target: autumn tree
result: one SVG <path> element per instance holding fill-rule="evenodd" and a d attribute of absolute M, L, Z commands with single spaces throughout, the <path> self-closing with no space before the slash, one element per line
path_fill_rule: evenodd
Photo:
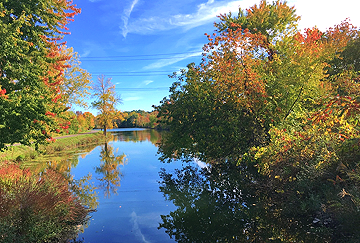
<path fill-rule="evenodd" d="M 203 61 L 198 65 L 192 64 L 179 75 L 174 76 L 177 80 L 170 89 L 170 96 L 163 99 L 157 109 L 164 125 L 168 127 L 171 131 L 160 148 L 164 159 L 184 155 L 196 155 L 204 160 L 231 159 L 235 161 L 243 156 L 249 148 L 266 146 L 270 140 L 269 132 L 272 126 L 280 126 L 284 123 L 301 126 L 300 120 L 309 118 L 321 105 L 325 98 L 334 94 L 333 83 L 339 83 L 329 79 L 327 69 L 331 61 L 340 58 L 347 45 L 355 43 L 352 38 L 356 35 L 355 28 L 345 22 L 324 33 L 316 28 L 309 28 L 299 32 L 297 28 L 298 17 L 293 7 L 289 7 L 286 2 L 276 1 L 270 4 L 262 0 L 259 5 L 255 5 L 244 11 L 240 9 L 238 17 L 227 14 L 220 16 L 220 22 L 216 24 L 217 30 L 213 35 L 206 34 L 209 41 L 204 47 Z"/>
<path fill-rule="evenodd" d="M 78 53 L 74 52 L 73 48 L 64 46 L 61 49 L 61 53 L 66 56 L 71 57 L 65 62 L 69 67 L 65 69 L 64 74 L 64 78 L 60 88 L 62 95 L 61 100 L 65 105 L 70 106 L 73 104 L 84 107 L 87 107 L 87 104 L 84 99 L 90 97 L 90 91 L 92 87 L 91 84 L 91 75 L 85 70 L 81 68 L 81 64 Z"/>
<path fill-rule="evenodd" d="M 58 101 L 61 95 L 59 88 L 64 70 L 67 66 L 65 62 L 69 57 L 60 54 L 61 41 L 67 30 L 66 26 L 80 10 L 71 1 L 55 0 L 41 0 L 35 1 L 22 0 L 18 1 L 0 1 L 0 8 L 0 104 L 1 111 L 0 120 L 0 148 L 4 148 L 5 144 L 19 142 L 26 144 L 44 142 L 46 138 L 50 138 L 51 131 L 57 128 L 55 116 L 63 111 L 64 107 L 59 105 Z"/>
<path fill-rule="evenodd" d="M 171 95 L 163 100 L 157 109 L 163 123 L 173 131 L 161 146 L 161 150 L 165 157 L 180 156 L 184 154 L 196 155 L 205 160 L 216 160 L 222 158 L 238 159 L 250 146 L 262 146 L 266 144 L 268 139 L 267 132 L 274 121 L 280 119 L 276 111 L 278 105 L 271 107 L 271 99 L 286 93 L 281 90 L 281 82 L 271 84 L 272 80 L 278 82 L 275 77 L 269 77 L 274 60 L 280 58 L 277 54 L 282 40 L 290 46 L 289 40 L 295 32 L 298 18 L 293 9 L 278 1 L 272 5 L 267 4 L 266 1 L 261 1 L 260 7 L 256 5 L 244 12 L 240 8 L 240 14 L 236 19 L 230 15 L 220 16 L 221 23 L 217 24 L 218 31 L 212 35 L 207 35 L 209 43 L 204 46 L 204 57 L 200 65 L 191 64 L 178 76 L 174 76 L 177 80 L 170 89 Z M 284 119 L 286 110 L 290 110 L 291 102 L 289 100 L 281 111 Z M 277 93 L 269 96 L 268 89 L 269 85 Z M 294 90 L 294 86 L 286 86 Z M 173 138 L 171 134 L 176 134 Z"/>
<path fill-rule="evenodd" d="M 111 78 L 107 78 L 103 75 L 99 75 L 97 81 L 93 88 L 94 92 L 93 96 L 96 100 L 92 103 L 92 107 L 98 109 L 99 113 L 97 117 L 97 121 L 100 127 L 104 128 L 104 136 L 108 128 L 112 128 L 117 125 L 114 121 L 117 117 L 117 111 L 116 106 L 121 103 L 121 98 L 116 94 L 115 89 L 115 85 L 112 85 Z"/>
<path fill-rule="evenodd" d="M 238 17 L 227 14 L 220 16 L 220 22 L 216 24 L 217 29 L 213 35 L 206 34 L 208 41 L 204 46 L 203 60 L 199 65 L 191 64 L 179 75 L 175 74 L 176 81 L 170 89 L 170 96 L 163 99 L 160 106 L 156 107 L 162 122 L 171 131 L 164 136 L 160 146 L 161 159 L 168 161 L 173 158 L 184 158 L 190 160 L 196 157 L 216 165 L 232 163 L 247 170 L 241 173 L 247 175 L 259 188 L 258 195 L 268 194 L 272 201 L 265 207 L 279 205 L 279 215 L 288 216 L 295 211 L 286 205 L 295 205 L 296 214 L 305 219 L 291 219 L 291 223 L 302 221 L 311 228 L 326 229 L 322 238 L 315 229 L 314 236 L 322 242 L 326 239 L 330 241 L 358 241 L 358 223 L 360 202 L 359 173 L 359 152 L 360 130 L 358 121 L 360 116 L 360 88 L 358 68 L 359 30 L 347 20 L 323 32 L 314 27 L 299 31 L 296 26 L 298 18 L 294 9 L 287 6 L 286 2 L 276 1 L 270 4 L 262 0 L 259 5 L 255 5 L 244 11 L 240 9 Z M 283 231 L 276 239 L 291 241 Z"/>

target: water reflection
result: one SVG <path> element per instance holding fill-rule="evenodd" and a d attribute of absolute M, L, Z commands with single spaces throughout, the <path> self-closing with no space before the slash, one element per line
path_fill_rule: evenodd
<path fill-rule="evenodd" d="M 151 129 L 130 129 L 132 130 L 126 129 L 117 129 L 122 132 L 114 133 L 113 134 L 116 138 L 118 141 L 129 142 L 143 142 L 148 141 L 155 145 L 159 144 L 161 139 L 161 135 L 158 131 Z M 116 131 L 118 130 L 113 130 Z"/>
<path fill-rule="evenodd" d="M 99 188 L 103 190 L 106 197 L 110 197 L 112 193 L 117 195 L 117 190 L 120 186 L 120 182 L 122 176 L 119 165 L 124 165 L 126 161 L 125 158 L 125 154 L 120 155 L 116 156 L 114 152 L 114 147 L 105 142 L 105 144 L 101 146 L 100 159 L 100 165 L 94 169 L 97 174 L 101 176 L 96 178 L 100 183 Z"/>
<path fill-rule="evenodd" d="M 95 210 L 98 206 L 98 197 L 96 192 L 96 188 L 92 181 L 92 175 L 93 174 L 89 173 L 81 178 L 75 180 L 71 173 L 71 169 L 76 167 L 79 161 L 79 157 L 84 158 L 96 148 L 99 144 L 94 143 L 92 144 L 87 144 L 87 145 L 75 148 L 71 151 L 54 152 L 50 157 L 50 155 L 39 158 L 36 160 L 27 162 L 27 167 L 33 171 L 37 171 L 40 173 L 49 169 L 53 170 L 61 174 L 65 178 L 66 178 L 70 186 L 70 190 L 81 200 L 81 203 L 91 210 Z M 87 222 L 81 230 L 82 230 L 87 226 L 88 222 Z"/>
<path fill-rule="evenodd" d="M 159 161 L 156 153 L 158 149 L 153 145 L 159 142 L 160 134 L 154 130 L 136 129 L 112 129 L 110 138 L 84 159 L 80 159 L 77 167 L 72 169 L 72 174 L 77 178 L 82 177 L 87 172 L 91 172 L 93 176 L 92 180 L 99 194 L 97 212 L 92 215 L 91 223 L 87 229 L 77 237 L 80 239 L 84 238 L 86 242 L 173 242 L 164 231 L 157 228 L 161 219 L 160 215 L 168 213 L 174 206 L 165 200 L 159 190 L 158 185 L 159 175 L 158 173 L 161 167 L 165 167 L 171 170 L 178 167 L 178 164 L 163 164 Z"/>
<path fill-rule="evenodd" d="M 162 220 L 158 228 L 164 228 L 167 234 L 178 242 L 331 242 L 327 235 L 327 227 L 317 227 L 314 223 L 312 217 L 300 210 L 303 201 L 295 198 L 291 199 L 268 190 L 259 183 L 247 169 L 229 164 L 217 164 L 202 169 L 190 165 L 178 170 L 174 173 L 169 173 L 164 170 L 160 172 L 161 181 L 160 190 L 167 200 L 171 201 L 177 206 L 176 210 L 161 216 Z"/>

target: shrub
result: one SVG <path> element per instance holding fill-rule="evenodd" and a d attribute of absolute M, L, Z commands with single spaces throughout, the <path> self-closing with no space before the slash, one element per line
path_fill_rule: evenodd
<path fill-rule="evenodd" d="M 50 170 L 44 171 L 41 175 L 33 173 L 27 169 L 22 169 L 17 165 L 11 164 L 0 167 L 0 242 L 66 242 L 67 240 L 76 236 L 79 226 L 84 223 L 90 210 L 81 205 L 80 201 L 69 188 L 69 183 L 62 175 L 54 171 Z"/>

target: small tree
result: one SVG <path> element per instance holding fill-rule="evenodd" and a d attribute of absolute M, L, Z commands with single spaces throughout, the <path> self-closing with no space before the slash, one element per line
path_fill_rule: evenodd
<path fill-rule="evenodd" d="M 82 107 L 87 108 L 88 106 L 87 102 L 84 100 L 90 96 L 91 84 L 91 75 L 85 70 L 80 67 L 81 64 L 78 53 L 74 51 L 72 47 L 68 48 L 66 45 L 61 48 L 61 54 L 70 58 L 66 62 L 67 67 L 64 71 L 64 78 L 61 86 L 59 87 L 62 93 L 61 102 L 68 106 L 75 104 Z"/>
<path fill-rule="evenodd" d="M 105 78 L 105 75 L 99 75 L 98 79 L 93 88 L 94 92 L 93 97 L 97 99 L 92 103 L 92 107 L 97 109 L 100 113 L 97 117 L 98 122 L 100 126 L 104 128 L 104 133 L 105 137 L 107 128 L 112 128 L 117 125 L 112 121 L 117 118 L 117 112 L 116 105 L 120 104 L 121 100 L 120 96 L 116 94 L 115 89 L 115 85 L 113 85 L 110 78 Z"/>

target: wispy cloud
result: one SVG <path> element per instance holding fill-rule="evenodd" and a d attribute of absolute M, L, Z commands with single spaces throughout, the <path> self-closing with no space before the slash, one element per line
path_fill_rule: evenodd
<path fill-rule="evenodd" d="M 125 39 L 129 31 L 128 30 L 128 21 L 133 10 L 135 6 L 138 2 L 138 0 L 133 0 L 130 6 L 124 10 L 124 12 L 121 18 L 123 22 L 122 31 L 122 35 L 123 35 Z"/>
<path fill-rule="evenodd" d="M 142 84 L 146 85 L 150 85 L 148 84 L 155 82 L 152 80 L 144 80 L 142 83 Z"/>
<path fill-rule="evenodd" d="M 168 30 L 173 29 L 179 27 L 183 27 L 189 29 L 214 21 L 218 15 L 230 12 L 238 12 L 240 4 L 242 8 L 246 8 L 253 5 L 254 0 L 242 0 L 224 1 L 220 1 L 208 0 L 208 2 L 200 4 L 195 8 L 196 10 L 195 12 L 187 14 L 179 14 L 168 16 L 148 16 L 150 17 L 136 19 L 129 23 L 126 30 L 126 33 L 130 33 L 147 34 L 155 31 Z"/>
<path fill-rule="evenodd" d="M 183 54 L 174 55 L 174 56 L 172 59 L 160 60 L 148 65 L 143 68 L 145 70 L 161 68 L 167 66 L 168 66 L 191 57 L 200 56 L 202 55 L 202 52 L 197 52 L 193 53 L 190 53 L 185 55 Z"/>
<path fill-rule="evenodd" d="M 140 241 L 145 243 L 149 243 L 148 239 L 147 241 L 139 226 L 138 219 L 141 217 L 137 216 L 136 212 L 133 211 L 130 216 L 131 217 L 130 222 L 132 223 L 133 227 L 132 226 L 132 231 Z"/>
<path fill-rule="evenodd" d="M 106 52 L 104 48 L 104 45 L 102 45 L 92 41 L 83 41 L 82 44 L 81 50 L 77 50 L 79 53 L 81 58 L 82 57 L 87 57 L 93 55 L 103 56 L 106 55 Z"/>

